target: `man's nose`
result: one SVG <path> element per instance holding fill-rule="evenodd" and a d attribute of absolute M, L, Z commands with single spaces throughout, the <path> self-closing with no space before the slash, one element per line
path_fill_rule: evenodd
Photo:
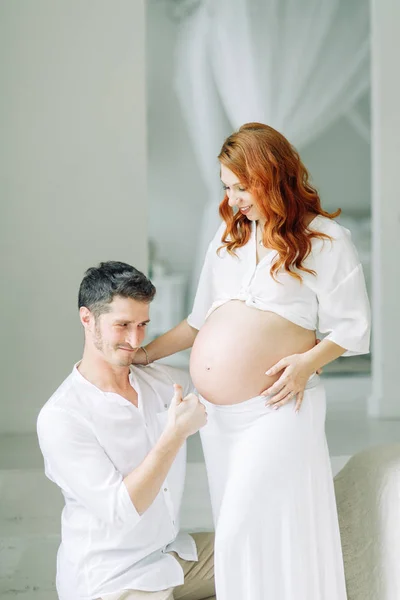
<path fill-rule="evenodd" d="M 142 337 L 139 331 L 140 330 L 135 329 L 134 331 L 130 332 L 126 341 L 133 348 L 139 348 L 142 342 Z"/>

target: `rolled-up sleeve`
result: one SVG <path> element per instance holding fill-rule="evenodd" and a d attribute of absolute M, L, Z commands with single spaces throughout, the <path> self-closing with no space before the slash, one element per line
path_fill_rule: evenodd
<path fill-rule="evenodd" d="M 338 227 L 338 235 L 332 240 L 315 240 L 313 247 L 311 266 L 316 272 L 316 277 L 307 275 L 305 279 L 307 284 L 316 293 L 318 304 L 318 330 L 327 336 L 323 339 L 329 340 L 346 349 L 344 356 L 364 354 L 369 352 L 370 338 L 370 306 L 362 266 L 359 259 L 357 251 L 351 239 L 351 234 L 347 229 Z"/>
<path fill-rule="evenodd" d="M 210 243 L 207 250 L 204 261 L 199 280 L 192 310 L 187 319 L 188 324 L 192 327 L 199 330 L 202 326 L 211 307 L 215 300 L 214 277 L 214 267 L 218 258 L 217 252 L 218 248 L 222 246 L 222 237 L 226 228 L 225 222 L 222 222 L 219 227 L 214 237 Z"/>
<path fill-rule="evenodd" d="M 46 475 L 60 487 L 64 493 L 86 508 L 93 515 L 104 523 L 122 528 L 126 527 L 131 528 L 135 526 L 141 518 L 134 506 L 124 483 L 122 474 L 117 470 L 98 441 L 91 428 L 90 424 L 79 416 L 58 408 L 46 408 L 40 413 L 37 424 L 39 443 L 44 459 Z"/>
<path fill-rule="evenodd" d="M 204 323 L 208 311 L 213 302 L 212 281 L 212 267 L 214 248 L 214 244 L 211 242 L 208 247 L 199 280 L 192 310 L 190 314 L 187 318 L 187 321 L 190 326 L 198 330 L 201 328 Z"/>

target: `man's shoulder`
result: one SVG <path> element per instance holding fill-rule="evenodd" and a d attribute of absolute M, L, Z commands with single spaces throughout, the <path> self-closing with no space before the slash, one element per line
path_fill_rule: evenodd
<path fill-rule="evenodd" d="M 85 411 L 84 396 L 82 387 L 72 371 L 66 378 L 42 407 L 38 416 L 38 423 L 46 424 L 50 426 L 60 418 L 64 418 L 68 414 L 71 418 L 78 417 L 82 417 Z"/>

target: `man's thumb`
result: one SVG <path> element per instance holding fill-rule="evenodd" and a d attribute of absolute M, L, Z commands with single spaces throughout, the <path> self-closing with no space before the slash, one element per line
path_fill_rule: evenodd
<path fill-rule="evenodd" d="M 174 403 L 177 405 L 181 403 L 182 401 L 182 387 L 178 384 L 174 384 L 174 395 L 172 401 Z"/>

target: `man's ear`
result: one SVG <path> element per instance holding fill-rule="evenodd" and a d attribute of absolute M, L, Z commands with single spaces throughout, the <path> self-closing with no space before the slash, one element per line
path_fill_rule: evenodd
<path fill-rule="evenodd" d="M 80 307 L 79 311 L 80 317 L 81 322 L 84 328 L 86 329 L 90 328 L 93 321 L 94 317 L 91 311 L 86 307 Z"/>

